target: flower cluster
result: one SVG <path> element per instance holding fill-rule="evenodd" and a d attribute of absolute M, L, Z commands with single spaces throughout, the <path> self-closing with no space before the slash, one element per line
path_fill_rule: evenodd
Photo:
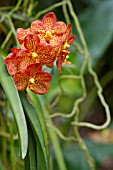
<path fill-rule="evenodd" d="M 49 90 L 50 86 L 50 82 L 52 78 L 52 76 L 48 73 L 42 70 L 42 66 L 45 65 L 50 68 L 54 66 L 54 61 L 56 61 L 56 66 L 57 64 L 59 74 L 61 74 L 62 63 L 69 64 L 70 62 L 66 60 L 67 57 L 70 52 L 69 53 L 69 48 L 70 46 L 73 42 L 75 38 L 74 34 L 70 36 L 71 28 L 71 24 L 66 25 L 64 22 L 60 21 L 56 21 L 56 17 L 54 13 L 52 12 L 51 12 L 43 16 L 42 20 L 37 20 L 31 23 L 31 27 L 25 30 L 21 28 L 17 29 L 16 35 L 20 46 L 19 48 L 12 48 L 11 52 L 4 61 L 7 67 L 7 69 L 9 73 L 13 78 L 16 86 L 19 91 L 25 90 L 27 87 L 34 92 L 38 94 L 44 94 Z"/>

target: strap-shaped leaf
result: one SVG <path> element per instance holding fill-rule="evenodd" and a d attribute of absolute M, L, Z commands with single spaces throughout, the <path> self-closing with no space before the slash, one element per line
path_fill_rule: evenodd
<path fill-rule="evenodd" d="M 45 144 L 46 148 L 46 152 L 49 160 L 49 149 L 48 142 L 49 144 L 48 139 L 48 134 L 46 124 L 44 117 L 43 112 L 40 101 L 38 97 L 39 96 L 34 93 L 29 89 L 27 89 L 27 92 L 30 98 L 30 100 L 35 108 L 36 111 L 41 125 L 43 133 Z"/>
<path fill-rule="evenodd" d="M 30 164 L 29 165 L 29 169 L 32 170 L 37 170 L 37 156 L 36 147 L 36 143 L 34 135 L 30 124 L 28 120 L 27 122 L 28 128 L 28 150 L 27 155 L 29 159 L 25 161 L 29 161 L 27 162 L 29 163 L 25 162 L 28 163 L 26 165 Z M 24 168 L 27 170 L 26 168 L 28 167 Z"/>
<path fill-rule="evenodd" d="M 19 137 L 21 150 L 20 148 L 20 150 L 22 158 L 24 158 L 26 155 L 28 144 L 28 135 L 26 122 L 23 110 L 19 96 L 14 83 L 12 78 L 8 73 L 4 64 L 3 61 L 2 57 L 0 55 L 0 82 L 3 88 L 9 102 L 15 119 L 17 125 Z"/>
<path fill-rule="evenodd" d="M 26 93 L 24 92 L 20 92 L 20 96 L 24 109 L 29 120 L 31 125 L 32 125 L 34 133 L 35 133 L 35 138 L 37 142 L 37 147 L 39 148 L 37 148 L 39 156 L 38 155 L 38 160 L 37 164 L 39 164 L 40 164 L 40 160 L 41 162 L 41 168 L 40 165 L 38 167 L 39 170 L 48 170 L 48 160 L 47 156 L 45 143 L 42 130 L 41 125 L 38 118 L 37 114 L 34 108 L 29 102 L 26 97 Z"/>

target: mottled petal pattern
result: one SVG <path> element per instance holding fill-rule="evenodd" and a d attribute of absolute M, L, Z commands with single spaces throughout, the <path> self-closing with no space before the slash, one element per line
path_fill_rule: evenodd
<path fill-rule="evenodd" d="M 35 63 L 36 62 L 32 59 L 31 52 L 28 50 L 20 50 L 18 54 L 17 55 L 17 59 L 19 64 L 17 65 L 19 65 L 19 69 L 21 70 L 25 69 L 31 64 Z"/>
<path fill-rule="evenodd" d="M 38 20 L 35 21 L 31 23 L 31 29 L 30 27 L 31 32 L 36 33 L 34 34 L 43 33 L 47 30 L 46 29 L 44 26 L 43 22 L 42 22 Z"/>
<path fill-rule="evenodd" d="M 23 73 L 25 72 L 20 71 L 16 73 L 13 78 L 14 78 L 14 80 L 17 90 L 22 91 L 26 89 L 28 85 L 28 78 L 27 74 Z"/>
<path fill-rule="evenodd" d="M 56 57 L 56 56 L 55 52 L 49 52 L 49 53 L 45 55 L 46 54 L 39 54 L 39 60 L 41 64 L 48 64 L 54 62 L 54 61 Z"/>
<path fill-rule="evenodd" d="M 35 34 L 30 34 L 26 36 L 24 43 L 25 48 L 31 50 L 32 51 L 36 51 L 37 48 L 39 43 L 40 43 L 40 41 L 39 37 Z"/>
<path fill-rule="evenodd" d="M 45 15 L 44 16 L 42 19 L 42 21 L 46 29 L 47 30 L 51 30 L 51 28 L 52 28 L 56 21 L 56 17 L 54 13 L 52 12 L 49 13 Z"/>
<path fill-rule="evenodd" d="M 14 57 L 16 57 L 14 53 L 10 53 L 4 61 L 5 65 L 6 64 L 8 72 L 10 75 L 13 75 L 17 72 L 18 68 L 18 62 L 16 58 Z"/>
<path fill-rule="evenodd" d="M 50 82 L 52 78 L 52 77 L 49 73 L 41 71 L 37 73 L 37 75 L 36 73 L 34 77 L 35 81 L 34 83 L 29 83 L 28 86 L 30 89 L 31 90 L 36 93 L 39 94 L 45 94 L 50 88 L 49 80 Z"/>
<path fill-rule="evenodd" d="M 40 43 L 37 48 L 37 51 L 38 55 L 39 53 L 47 55 L 45 54 L 49 54 L 47 53 L 49 52 L 52 50 L 52 46 L 50 44 L 46 43 Z"/>
<path fill-rule="evenodd" d="M 57 35 L 61 35 L 65 33 L 66 31 L 66 24 L 64 22 L 60 21 L 58 22 L 56 22 L 53 27 L 52 30 L 53 34 Z"/>
<path fill-rule="evenodd" d="M 34 77 L 35 76 L 37 72 L 41 71 L 42 67 L 40 63 L 35 63 L 30 65 L 29 65 L 26 70 L 27 71 L 25 71 L 29 78 L 32 77 Z"/>
<path fill-rule="evenodd" d="M 30 33 L 30 29 L 25 30 L 21 28 L 18 28 L 16 32 L 16 35 L 18 40 L 20 44 L 22 44 L 26 36 Z"/>

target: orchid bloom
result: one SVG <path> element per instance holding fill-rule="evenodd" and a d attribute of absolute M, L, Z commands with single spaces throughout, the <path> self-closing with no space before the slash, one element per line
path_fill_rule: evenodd
<path fill-rule="evenodd" d="M 26 36 L 24 41 L 24 45 L 25 49 L 20 50 L 17 55 L 17 59 L 19 62 L 19 67 L 20 69 L 24 69 L 31 64 L 35 63 L 48 64 L 52 63 L 55 59 L 56 55 L 55 57 L 55 53 L 56 52 L 52 51 L 52 47 L 48 43 L 44 43 L 40 42 L 40 41 L 39 37 L 35 34 L 30 34 Z"/>
<path fill-rule="evenodd" d="M 37 21 L 32 22 L 31 26 L 30 31 L 38 35 L 39 36 L 41 41 L 43 42 L 47 42 L 54 46 L 57 45 L 62 42 L 62 36 L 66 31 L 66 25 L 65 23 L 61 21 L 57 22 L 56 19 L 56 17 L 54 13 L 52 12 L 49 13 L 45 15 L 44 16 L 41 21 L 39 20 L 35 20 Z"/>
<path fill-rule="evenodd" d="M 38 63 L 34 63 L 36 64 L 32 64 L 27 67 L 23 72 L 23 70 L 19 71 L 15 74 L 13 78 L 14 78 L 14 81 L 18 91 L 22 91 L 27 89 L 25 88 L 29 88 L 32 91 L 38 94 L 45 94 L 50 88 L 50 84 L 48 83 L 52 80 L 52 76 L 49 73 L 42 71 L 42 66 Z"/>
<path fill-rule="evenodd" d="M 18 91 L 26 90 L 26 88 L 28 88 L 34 92 L 38 94 L 44 94 L 49 90 L 52 77 L 49 73 L 42 71 L 42 65 L 46 65 L 48 67 L 52 68 L 54 64 L 55 59 L 56 60 L 56 64 L 58 68 L 58 72 L 61 76 L 62 72 L 62 63 L 69 64 L 70 62 L 66 60 L 68 58 L 69 50 L 70 45 L 72 44 L 75 38 L 74 34 L 70 36 L 71 30 L 71 24 L 66 25 L 65 23 L 61 21 L 57 21 L 54 13 L 50 11 L 50 13 L 43 15 L 45 16 L 41 20 L 37 20 L 31 23 L 31 27 L 25 30 L 21 28 L 18 28 L 16 34 L 20 47 L 18 48 L 13 48 L 10 53 L 4 61 L 7 67 L 7 69 L 9 73 L 13 78 L 17 88 Z"/>

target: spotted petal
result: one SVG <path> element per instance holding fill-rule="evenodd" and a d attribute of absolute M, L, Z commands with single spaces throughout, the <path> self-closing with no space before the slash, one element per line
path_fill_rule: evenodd
<path fill-rule="evenodd" d="M 24 43 L 25 48 L 31 50 L 32 51 L 36 51 L 37 47 L 40 42 L 40 41 L 39 37 L 35 34 L 30 34 L 26 36 Z"/>
<path fill-rule="evenodd" d="M 18 71 L 14 76 L 14 78 L 13 76 L 14 80 L 17 90 L 22 91 L 26 89 L 28 85 L 28 77 L 26 73 L 25 75 L 25 72 Z"/>
<path fill-rule="evenodd" d="M 10 53 L 4 61 L 5 65 L 6 64 L 8 72 L 10 75 L 13 75 L 17 72 L 18 68 L 18 63 L 16 57 L 17 56 L 13 53 Z"/>
<path fill-rule="evenodd" d="M 42 67 L 40 63 L 36 63 L 29 65 L 26 69 L 26 71 L 25 71 L 29 78 L 31 78 L 35 76 L 37 72 L 41 71 Z"/>
<path fill-rule="evenodd" d="M 37 53 L 40 54 L 38 53 L 42 54 L 46 54 L 52 50 L 52 46 L 50 44 L 46 43 L 40 43 L 37 48 Z"/>
<path fill-rule="evenodd" d="M 68 38 L 70 36 L 71 30 L 71 24 L 68 24 L 66 30 L 66 37 Z"/>
<path fill-rule="evenodd" d="M 56 64 L 58 68 L 58 72 L 60 76 L 62 73 L 62 69 L 61 71 L 62 65 L 62 58 L 60 56 L 57 60 Z"/>
<path fill-rule="evenodd" d="M 16 34 L 18 40 L 20 44 L 22 44 L 26 36 L 30 33 L 30 29 L 27 29 L 25 30 L 21 28 L 18 28 Z"/>
<path fill-rule="evenodd" d="M 21 50 L 18 48 L 13 48 L 12 47 L 11 52 L 16 54 Z"/>
<path fill-rule="evenodd" d="M 66 31 L 66 24 L 64 22 L 60 21 L 58 22 L 57 22 L 53 25 L 52 29 L 52 33 L 56 35 L 63 35 Z"/>
<path fill-rule="evenodd" d="M 62 44 L 62 36 L 53 35 L 50 41 L 50 44 L 55 47 L 56 46 L 60 46 L 58 45 Z"/>
<path fill-rule="evenodd" d="M 30 29 L 31 31 L 32 32 L 36 34 L 41 33 L 45 33 L 46 29 L 44 26 L 43 22 L 42 22 L 38 20 L 37 20 L 33 22 L 32 21 Z"/>
<path fill-rule="evenodd" d="M 67 43 L 70 45 L 74 42 L 75 36 L 76 35 L 72 35 L 68 38 Z"/>
<path fill-rule="evenodd" d="M 56 58 L 56 54 L 55 51 L 53 51 L 51 52 L 43 54 L 45 53 L 41 54 L 39 54 L 39 60 L 41 64 L 52 64 L 50 63 L 54 62 L 55 58 Z"/>
<path fill-rule="evenodd" d="M 52 28 L 56 21 L 56 17 L 54 13 L 52 12 L 49 13 L 45 15 L 44 16 L 42 19 L 42 21 L 46 29 L 47 30 L 51 30 L 51 28 Z"/>
<path fill-rule="evenodd" d="M 28 50 L 20 50 L 17 55 L 17 59 L 19 64 L 19 68 L 20 70 L 25 69 L 31 64 L 35 63 L 35 59 L 34 61 L 32 57 L 32 52 Z"/>
<path fill-rule="evenodd" d="M 52 77 L 49 73 L 41 71 L 39 72 L 34 76 L 35 82 L 33 83 L 29 83 L 28 87 L 31 88 L 29 89 L 36 93 L 39 94 L 45 94 L 50 88 L 50 86 L 49 82 L 52 78 Z"/>

